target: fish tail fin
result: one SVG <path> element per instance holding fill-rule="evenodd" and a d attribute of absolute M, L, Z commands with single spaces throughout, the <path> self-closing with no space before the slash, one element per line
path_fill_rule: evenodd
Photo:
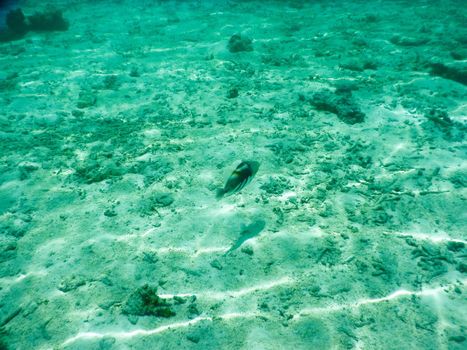
<path fill-rule="evenodd" d="M 225 193 L 224 190 L 225 189 L 219 188 L 216 193 L 216 199 L 219 200 L 224 196 Z"/>

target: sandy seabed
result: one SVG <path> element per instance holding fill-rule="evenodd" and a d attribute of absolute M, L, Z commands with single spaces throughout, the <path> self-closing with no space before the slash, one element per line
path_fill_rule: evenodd
<path fill-rule="evenodd" d="M 0 305 L 1 349 L 287 349 L 465 349 L 467 321 L 466 283 L 467 171 L 466 153 L 467 79 L 467 9 L 459 1 L 51 1 L 69 22 L 69 30 L 56 32 L 31 32 L 17 40 L 0 43 Z M 216 201 L 215 194 L 242 159 L 261 162 L 257 176 L 239 193 Z M 26 1 L 21 7 L 26 15 L 45 8 L 40 1 Z M 246 234 L 250 236 L 236 250 L 228 250 Z M 254 229 L 264 220 L 264 229 Z"/>

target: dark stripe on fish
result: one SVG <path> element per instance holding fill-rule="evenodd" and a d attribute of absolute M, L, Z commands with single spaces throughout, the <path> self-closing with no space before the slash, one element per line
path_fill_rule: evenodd
<path fill-rule="evenodd" d="M 234 190 L 234 191 L 231 192 L 234 193 L 238 192 L 246 186 L 249 182 L 249 179 L 251 178 L 246 178 L 248 179 L 243 180 L 243 182 L 238 185 Z"/>

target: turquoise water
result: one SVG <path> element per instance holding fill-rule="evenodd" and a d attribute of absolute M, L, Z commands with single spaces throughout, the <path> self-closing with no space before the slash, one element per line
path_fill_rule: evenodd
<path fill-rule="evenodd" d="M 11 2 L 0 11 L 4 25 L 0 37 L 0 349 L 371 349 L 463 349 L 467 348 L 466 255 L 466 223 L 467 10 L 463 1 L 60 1 L 29 1 Z"/>

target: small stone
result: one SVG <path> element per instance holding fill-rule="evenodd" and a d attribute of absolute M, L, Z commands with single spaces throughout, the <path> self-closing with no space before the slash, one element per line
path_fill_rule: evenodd
<path fill-rule="evenodd" d="M 187 302 L 187 299 L 184 298 L 179 296 L 175 296 L 173 297 L 174 303 L 174 304 L 179 305 L 179 304 L 183 304 Z"/>
<path fill-rule="evenodd" d="M 18 164 L 18 167 L 20 175 L 20 180 L 22 180 L 29 179 L 32 173 L 32 172 L 37 171 L 40 167 L 41 166 L 37 163 L 29 162 L 22 162 Z"/>
<path fill-rule="evenodd" d="M 334 91 L 338 94 L 350 94 L 354 91 L 359 89 L 358 84 L 354 81 L 352 80 L 343 79 L 335 81 L 334 86 L 336 90 Z"/>
<path fill-rule="evenodd" d="M 461 262 L 461 263 L 458 264 L 456 268 L 459 272 L 464 273 L 466 273 L 467 271 L 467 264 Z"/>
<path fill-rule="evenodd" d="M 134 325 L 138 322 L 139 318 L 138 316 L 134 315 L 127 315 L 127 318 L 130 323 Z"/>
<path fill-rule="evenodd" d="M 340 62 L 339 67 L 345 69 L 353 71 L 361 72 L 364 71 L 364 66 L 362 61 L 361 60 L 353 59 L 346 59 Z"/>
<path fill-rule="evenodd" d="M 450 52 L 452 58 L 453 58 L 456 60 L 463 60 L 467 58 L 467 49 L 465 49 L 459 48 L 461 49 L 456 49 Z"/>
<path fill-rule="evenodd" d="M 222 270 L 223 268 L 223 267 L 219 261 L 220 260 L 216 259 L 212 261 L 211 261 L 210 265 L 214 268 L 216 268 L 218 270 Z"/>
<path fill-rule="evenodd" d="M 193 303 L 189 305 L 188 310 L 188 317 L 189 319 L 193 319 L 200 315 L 201 313 L 198 309 L 196 305 L 196 304 Z"/>
<path fill-rule="evenodd" d="M 113 217 L 117 215 L 118 214 L 114 211 L 116 210 L 111 209 L 107 209 L 106 211 L 105 209 L 104 215 L 108 217 Z"/>
<path fill-rule="evenodd" d="M 28 172 L 30 173 L 39 169 L 40 168 L 40 164 L 32 162 L 24 161 L 25 162 L 20 162 L 18 165 L 18 167 L 24 171 Z"/>
<path fill-rule="evenodd" d="M 169 193 L 159 193 L 154 195 L 153 200 L 155 204 L 155 206 L 160 207 L 166 207 L 170 205 L 174 202 L 174 200 L 173 196 Z"/>
<path fill-rule="evenodd" d="M 113 286 L 113 282 L 112 281 L 108 276 L 104 275 L 104 277 L 103 275 L 101 279 L 100 277 L 100 280 L 104 285 L 109 286 Z"/>
<path fill-rule="evenodd" d="M 76 289 L 81 286 L 85 285 L 85 281 L 84 277 L 73 275 L 72 276 L 64 278 L 62 280 L 57 288 L 61 291 L 65 293 Z"/>
<path fill-rule="evenodd" d="M 99 343 L 99 350 L 111 350 L 116 341 L 117 340 L 113 337 L 109 336 L 106 336 L 100 340 Z"/>
<path fill-rule="evenodd" d="M 116 75 L 107 75 L 103 80 L 102 84 L 102 88 L 108 90 L 115 90 L 119 87 L 118 76 Z"/>
<path fill-rule="evenodd" d="M 143 252 L 143 261 L 153 264 L 157 262 L 159 259 L 156 253 L 157 252 L 151 251 L 147 251 L 149 252 Z"/>
<path fill-rule="evenodd" d="M 245 246 L 241 248 L 241 252 L 251 256 L 252 254 L 253 256 L 254 252 L 253 248 L 249 245 L 245 245 Z"/>
<path fill-rule="evenodd" d="M 91 92 L 93 91 L 84 90 L 80 92 L 79 97 L 77 104 L 77 107 L 81 109 L 91 107 L 95 105 L 97 101 L 97 100 L 96 96 Z"/>
<path fill-rule="evenodd" d="M 188 334 L 187 337 L 188 340 L 192 342 L 198 344 L 200 340 L 200 336 L 196 334 Z"/>
<path fill-rule="evenodd" d="M 132 67 L 132 68 L 129 75 L 131 76 L 129 77 L 140 77 L 140 75 L 139 71 L 137 67 Z"/>
<path fill-rule="evenodd" d="M 26 317 L 30 315 L 36 311 L 38 307 L 38 304 L 34 301 L 32 301 L 24 308 L 23 313 L 23 317 Z"/>
<path fill-rule="evenodd" d="M 451 80 L 467 86 L 467 70 L 464 66 L 452 65 L 446 65 L 442 63 L 433 63 L 430 65 L 432 75 L 441 77 L 445 79 Z"/>
<path fill-rule="evenodd" d="M 456 336 L 451 336 L 449 337 L 449 341 L 453 341 L 457 343 L 461 343 L 465 341 L 466 340 L 465 336 L 461 335 L 454 335 Z"/>
<path fill-rule="evenodd" d="M 454 252 L 457 252 L 463 249 L 465 245 L 463 242 L 461 242 L 451 241 L 447 243 L 447 249 Z"/>
<path fill-rule="evenodd" d="M 105 310 L 109 310 L 111 307 L 117 303 L 117 301 L 113 300 L 106 300 L 101 303 L 98 303 L 98 305 L 101 309 Z"/>
<path fill-rule="evenodd" d="M 84 114 L 84 112 L 80 110 L 74 110 L 71 112 L 72 116 L 73 116 L 77 118 L 79 118 L 83 116 Z"/>
<path fill-rule="evenodd" d="M 239 96 L 239 92 L 237 88 L 233 88 L 229 90 L 227 94 L 227 97 L 231 99 L 235 98 Z"/>
<path fill-rule="evenodd" d="M 269 305 L 265 302 L 263 302 L 259 305 L 259 309 L 263 311 L 267 311 L 266 312 L 270 310 L 270 309 Z"/>
<path fill-rule="evenodd" d="M 409 37 L 397 35 L 394 35 L 390 40 L 390 42 L 396 45 L 401 46 L 420 46 L 426 44 L 429 40 L 426 38 Z"/>

